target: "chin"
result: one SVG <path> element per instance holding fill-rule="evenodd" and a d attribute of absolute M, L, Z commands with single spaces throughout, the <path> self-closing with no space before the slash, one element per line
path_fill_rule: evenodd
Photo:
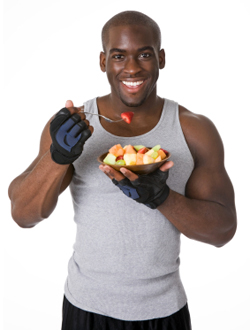
<path fill-rule="evenodd" d="M 122 98 L 121 99 L 121 100 L 126 106 L 131 107 L 138 107 L 140 106 L 145 102 L 146 98 L 145 96 L 145 98 L 137 102 L 129 102 L 129 101 Z"/>

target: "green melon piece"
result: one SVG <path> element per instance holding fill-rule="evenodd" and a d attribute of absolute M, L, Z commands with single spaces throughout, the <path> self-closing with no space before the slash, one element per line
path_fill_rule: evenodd
<path fill-rule="evenodd" d="M 156 151 L 160 150 L 161 146 L 162 145 L 157 145 L 152 148 L 155 152 Z"/>
<path fill-rule="evenodd" d="M 114 165 L 116 162 L 116 156 L 112 154 L 109 153 L 104 159 L 103 162 L 106 164 L 110 165 Z"/>
<path fill-rule="evenodd" d="M 138 151 L 146 146 L 140 145 L 135 145 L 134 147 L 136 151 Z"/>

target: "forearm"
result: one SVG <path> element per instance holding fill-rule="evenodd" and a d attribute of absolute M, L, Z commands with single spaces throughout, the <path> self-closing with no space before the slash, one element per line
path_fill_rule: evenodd
<path fill-rule="evenodd" d="M 68 169 L 69 165 L 59 165 L 52 161 L 50 153 L 48 150 L 44 155 L 34 167 L 34 168 L 15 179 L 11 184 L 9 190 L 9 196 L 11 200 L 12 208 L 12 218 L 22 227 L 32 227 L 36 224 L 50 215 L 56 206 L 62 183 L 65 175 Z"/>
<path fill-rule="evenodd" d="M 234 235 L 236 228 L 236 216 L 234 211 L 227 208 L 223 205 L 216 202 L 193 199 L 188 198 L 175 192 L 170 189 L 170 193 L 166 201 L 157 208 L 181 233 L 182 233 L 189 238 L 210 244 L 218 247 L 227 243 Z"/>

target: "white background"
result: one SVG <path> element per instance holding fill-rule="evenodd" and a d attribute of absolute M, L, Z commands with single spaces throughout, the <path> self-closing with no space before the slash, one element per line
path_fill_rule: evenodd
<path fill-rule="evenodd" d="M 166 68 L 161 71 L 158 86 L 159 95 L 176 101 L 190 110 L 207 116 L 215 123 L 223 139 L 225 150 L 225 165 L 235 188 L 238 217 L 238 232 L 230 243 L 220 249 L 182 237 L 181 262 L 181 275 L 188 297 L 193 326 L 193 330 L 236 330 L 249 328 L 249 280 L 250 276 L 249 257 L 249 196 L 249 84 L 250 71 L 249 60 L 250 2 L 246 0 L 174 1 L 115 1 L 13 0 L 6 0 L 4 11 L 5 80 L 4 97 L 1 109 L 1 137 L 2 189 L 1 224 L 5 227 L 1 231 L 5 257 L 3 286 L 4 290 L 4 330 L 60 330 L 63 288 L 67 273 L 67 264 L 72 252 L 75 235 L 71 197 L 68 191 L 61 195 L 56 209 L 51 217 L 32 229 L 20 229 L 11 218 L 7 190 L 9 183 L 27 167 L 37 155 L 41 131 L 50 117 L 63 106 L 67 99 L 72 99 L 78 107 L 85 100 L 108 93 L 109 87 L 105 74 L 99 70 L 99 53 L 101 49 L 100 31 L 105 22 L 116 13 L 125 10 L 138 10 L 150 16 L 157 21 L 162 31 L 162 46 L 166 52 Z"/>

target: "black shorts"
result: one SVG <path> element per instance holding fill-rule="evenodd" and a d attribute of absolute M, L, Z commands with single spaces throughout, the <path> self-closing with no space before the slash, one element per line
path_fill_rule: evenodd
<path fill-rule="evenodd" d="M 189 311 L 187 304 L 181 309 L 177 312 L 167 317 L 150 320 L 142 321 L 125 321 L 85 311 L 78 308 L 74 306 L 64 297 L 63 306 L 63 313 L 62 330 L 191 330 L 191 324 Z"/>

